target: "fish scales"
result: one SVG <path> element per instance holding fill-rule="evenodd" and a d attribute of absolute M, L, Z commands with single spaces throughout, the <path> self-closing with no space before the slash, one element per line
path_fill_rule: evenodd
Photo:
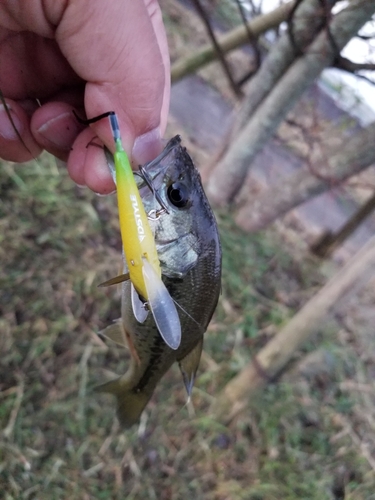
<path fill-rule="evenodd" d="M 190 395 L 199 361 L 203 337 L 217 304 L 221 286 L 221 250 L 216 220 L 203 190 L 199 174 L 185 148 L 181 146 L 178 135 L 169 142 L 161 156 L 143 167 L 152 182 L 153 189 L 157 191 L 168 212 L 154 218 L 150 222 L 154 235 L 162 272 L 162 278 L 170 294 L 176 303 L 182 330 L 181 344 L 176 351 L 166 345 L 159 333 L 151 313 L 144 323 L 139 323 L 134 316 L 131 301 L 131 281 L 125 281 L 122 286 L 122 326 L 118 323 L 108 328 L 123 328 L 132 355 L 129 369 L 123 376 L 100 387 L 99 390 L 113 393 L 117 398 L 117 414 L 120 422 L 125 429 L 138 421 L 158 382 L 176 360 L 179 363 L 187 390 Z M 160 204 L 148 186 L 139 178 L 137 182 L 146 212 L 152 214 L 161 209 Z M 108 332 L 108 336 L 118 338 L 118 334 Z M 124 274 L 128 271 L 125 265 Z"/>

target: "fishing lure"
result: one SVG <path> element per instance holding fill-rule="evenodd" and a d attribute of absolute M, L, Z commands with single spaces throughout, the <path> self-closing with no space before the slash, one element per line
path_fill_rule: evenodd
<path fill-rule="evenodd" d="M 130 279 L 135 290 L 146 302 L 153 316 L 159 331 L 166 344 L 173 349 L 177 349 L 181 341 L 181 328 L 179 318 L 175 304 L 161 278 L 161 270 L 153 233 L 148 222 L 148 217 L 144 208 L 127 154 L 123 149 L 117 117 L 113 111 L 108 113 L 115 146 L 114 160 L 115 166 L 117 192 L 120 226 L 123 248 L 129 272 Z M 133 311 L 136 318 L 142 322 L 146 319 L 147 314 L 140 314 L 136 296 L 133 292 L 132 297 Z"/>

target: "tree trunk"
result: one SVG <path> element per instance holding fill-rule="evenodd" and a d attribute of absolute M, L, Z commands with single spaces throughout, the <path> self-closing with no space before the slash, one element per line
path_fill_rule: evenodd
<path fill-rule="evenodd" d="M 256 155 L 275 131 L 288 112 L 298 100 L 306 89 L 319 75 L 324 68 L 332 64 L 337 54 L 358 31 L 375 11 L 375 2 L 364 0 L 350 0 L 348 7 L 338 13 L 333 19 L 327 29 L 321 31 L 302 57 L 293 63 L 256 110 L 252 118 L 239 134 L 217 166 L 213 169 L 208 182 L 206 191 L 213 205 L 222 206 L 233 200 L 235 195 L 243 183 L 250 165 Z"/>
<path fill-rule="evenodd" d="M 291 65 L 314 39 L 316 35 L 327 22 L 327 13 L 322 4 L 321 0 L 304 0 L 299 5 L 295 4 L 289 15 L 292 17 L 289 23 L 289 29 L 276 43 L 247 87 L 247 96 L 239 109 L 234 125 L 222 141 L 217 151 L 212 155 L 202 170 L 202 180 L 206 183 L 211 171 L 226 153 L 231 143 L 235 141 L 248 120 L 252 117 L 258 107 Z M 327 9 L 335 4 L 337 0 L 327 0 Z M 291 28 L 293 35 L 289 32 Z"/>
<path fill-rule="evenodd" d="M 228 382 L 214 403 L 212 409 L 213 417 L 220 422 L 227 425 L 242 411 L 247 407 L 249 399 L 271 379 L 275 377 L 291 358 L 294 353 L 311 335 L 315 333 L 322 321 L 337 302 L 342 297 L 348 292 L 355 293 L 368 279 L 372 277 L 375 269 L 375 236 L 344 266 L 341 271 L 332 278 L 289 322 L 257 355 L 255 360 L 249 363 L 238 375 Z"/>
<path fill-rule="evenodd" d="M 234 139 L 254 113 L 256 109 L 270 92 L 296 58 L 300 57 L 324 25 L 328 24 L 327 17 L 327 12 L 320 0 L 304 0 L 296 9 L 291 20 L 290 25 L 293 35 L 291 36 L 289 32 L 285 33 L 271 50 L 256 75 L 251 81 L 247 89 L 248 96 L 241 107 L 230 138 Z M 326 2 L 328 10 L 335 4 L 337 0 L 330 0 Z"/>
<path fill-rule="evenodd" d="M 256 231 L 263 228 L 292 209 L 311 198 L 331 189 L 350 177 L 375 163 L 375 122 L 353 136 L 333 154 L 329 155 L 327 163 L 315 165 L 313 170 L 320 174 L 316 176 L 306 169 L 300 170 L 288 177 L 281 183 L 265 190 L 258 196 L 253 199 L 239 210 L 235 220 L 240 227 L 248 231 Z"/>
<path fill-rule="evenodd" d="M 194 54 L 178 60 L 172 64 L 171 71 L 171 79 L 173 83 L 194 72 L 203 66 L 213 61 L 217 58 L 217 53 L 211 43 L 207 44 Z M 254 36 L 257 37 L 266 31 L 277 27 L 283 22 L 287 20 L 289 14 L 293 8 L 294 2 L 289 2 L 277 8 L 271 12 L 260 16 L 248 22 L 248 26 Z M 242 45 L 248 42 L 248 34 L 245 26 L 241 26 L 221 36 L 218 40 L 222 52 L 226 53 L 237 48 Z"/>

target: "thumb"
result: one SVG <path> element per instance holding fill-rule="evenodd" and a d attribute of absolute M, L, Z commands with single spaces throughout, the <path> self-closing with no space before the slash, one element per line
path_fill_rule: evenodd
<path fill-rule="evenodd" d="M 161 115 L 168 103 L 164 103 L 169 97 L 169 64 L 165 53 L 167 49 L 165 35 L 157 2 L 138 0 L 112 0 L 108 3 L 100 0 L 71 0 L 67 4 L 56 31 L 56 39 L 62 52 L 77 74 L 87 82 L 85 93 L 85 108 L 88 119 L 107 111 L 115 111 L 118 115 L 124 146 L 129 154 L 132 150 L 138 137 L 138 156 L 155 156 L 161 149 Z M 113 140 L 107 122 L 100 122 L 94 125 L 95 131 L 101 140 L 112 150 Z M 141 158 L 142 162 L 151 158 Z"/>

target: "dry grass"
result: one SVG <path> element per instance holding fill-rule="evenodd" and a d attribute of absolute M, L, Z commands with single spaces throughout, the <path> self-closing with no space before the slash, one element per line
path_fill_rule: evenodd
<path fill-rule="evenodd" d="M 97 284 L 116 272 L 120 262 L 119 239 L 114 197 L 100 198 L 85 190 L 75 188 L 64 171 L 59 171 L 47 155 L 39 164 L 34 162 L 26 166 L 2 165 L 0 179 L 1 247 L 0 296 L 1 358 L 0 373 L 0 471 L 1 491 L 6 499 L 196 498 L 201 499 L 344 499 L 333 491 L 345 491 L 348 499 L 370 499 L 374 492 L 373 445 L 366 434 L 373 431 L 374 407 L 367 365 L 347 347 L 351 344 L 342 332 L 339 345 L 326 341 L 325 348 L 334 354 L 336 360 L 328 378 L 314 377 L 302 386 L 291 381 L 270 387 L 249 406 L 249 411 L 230 429 L 222 427 L 210 418 L 209 407 L 218 390 L 311 294 L 323 280 L 312 262 L 301 265 L 271 233 L 255 238 L 240 233 L 225 214 L 220 215 L 224 254 L 223 293 L 217 313 L 206 337 L 206 350 L 193 398 L 195 410 L 185 406 L 185 394 L 178 369 L 171 370 L 159 386 L 139 428 L 123 433 L 114 418 L 113 399 L 91 393 L 91 387 L 126 369 L 128 353 L 114 346 L 103 344 L 94 333 L 119 315 L 118 291 L 97 289 Z M 323 331 L 315 343 L 327 337 Z"/>

